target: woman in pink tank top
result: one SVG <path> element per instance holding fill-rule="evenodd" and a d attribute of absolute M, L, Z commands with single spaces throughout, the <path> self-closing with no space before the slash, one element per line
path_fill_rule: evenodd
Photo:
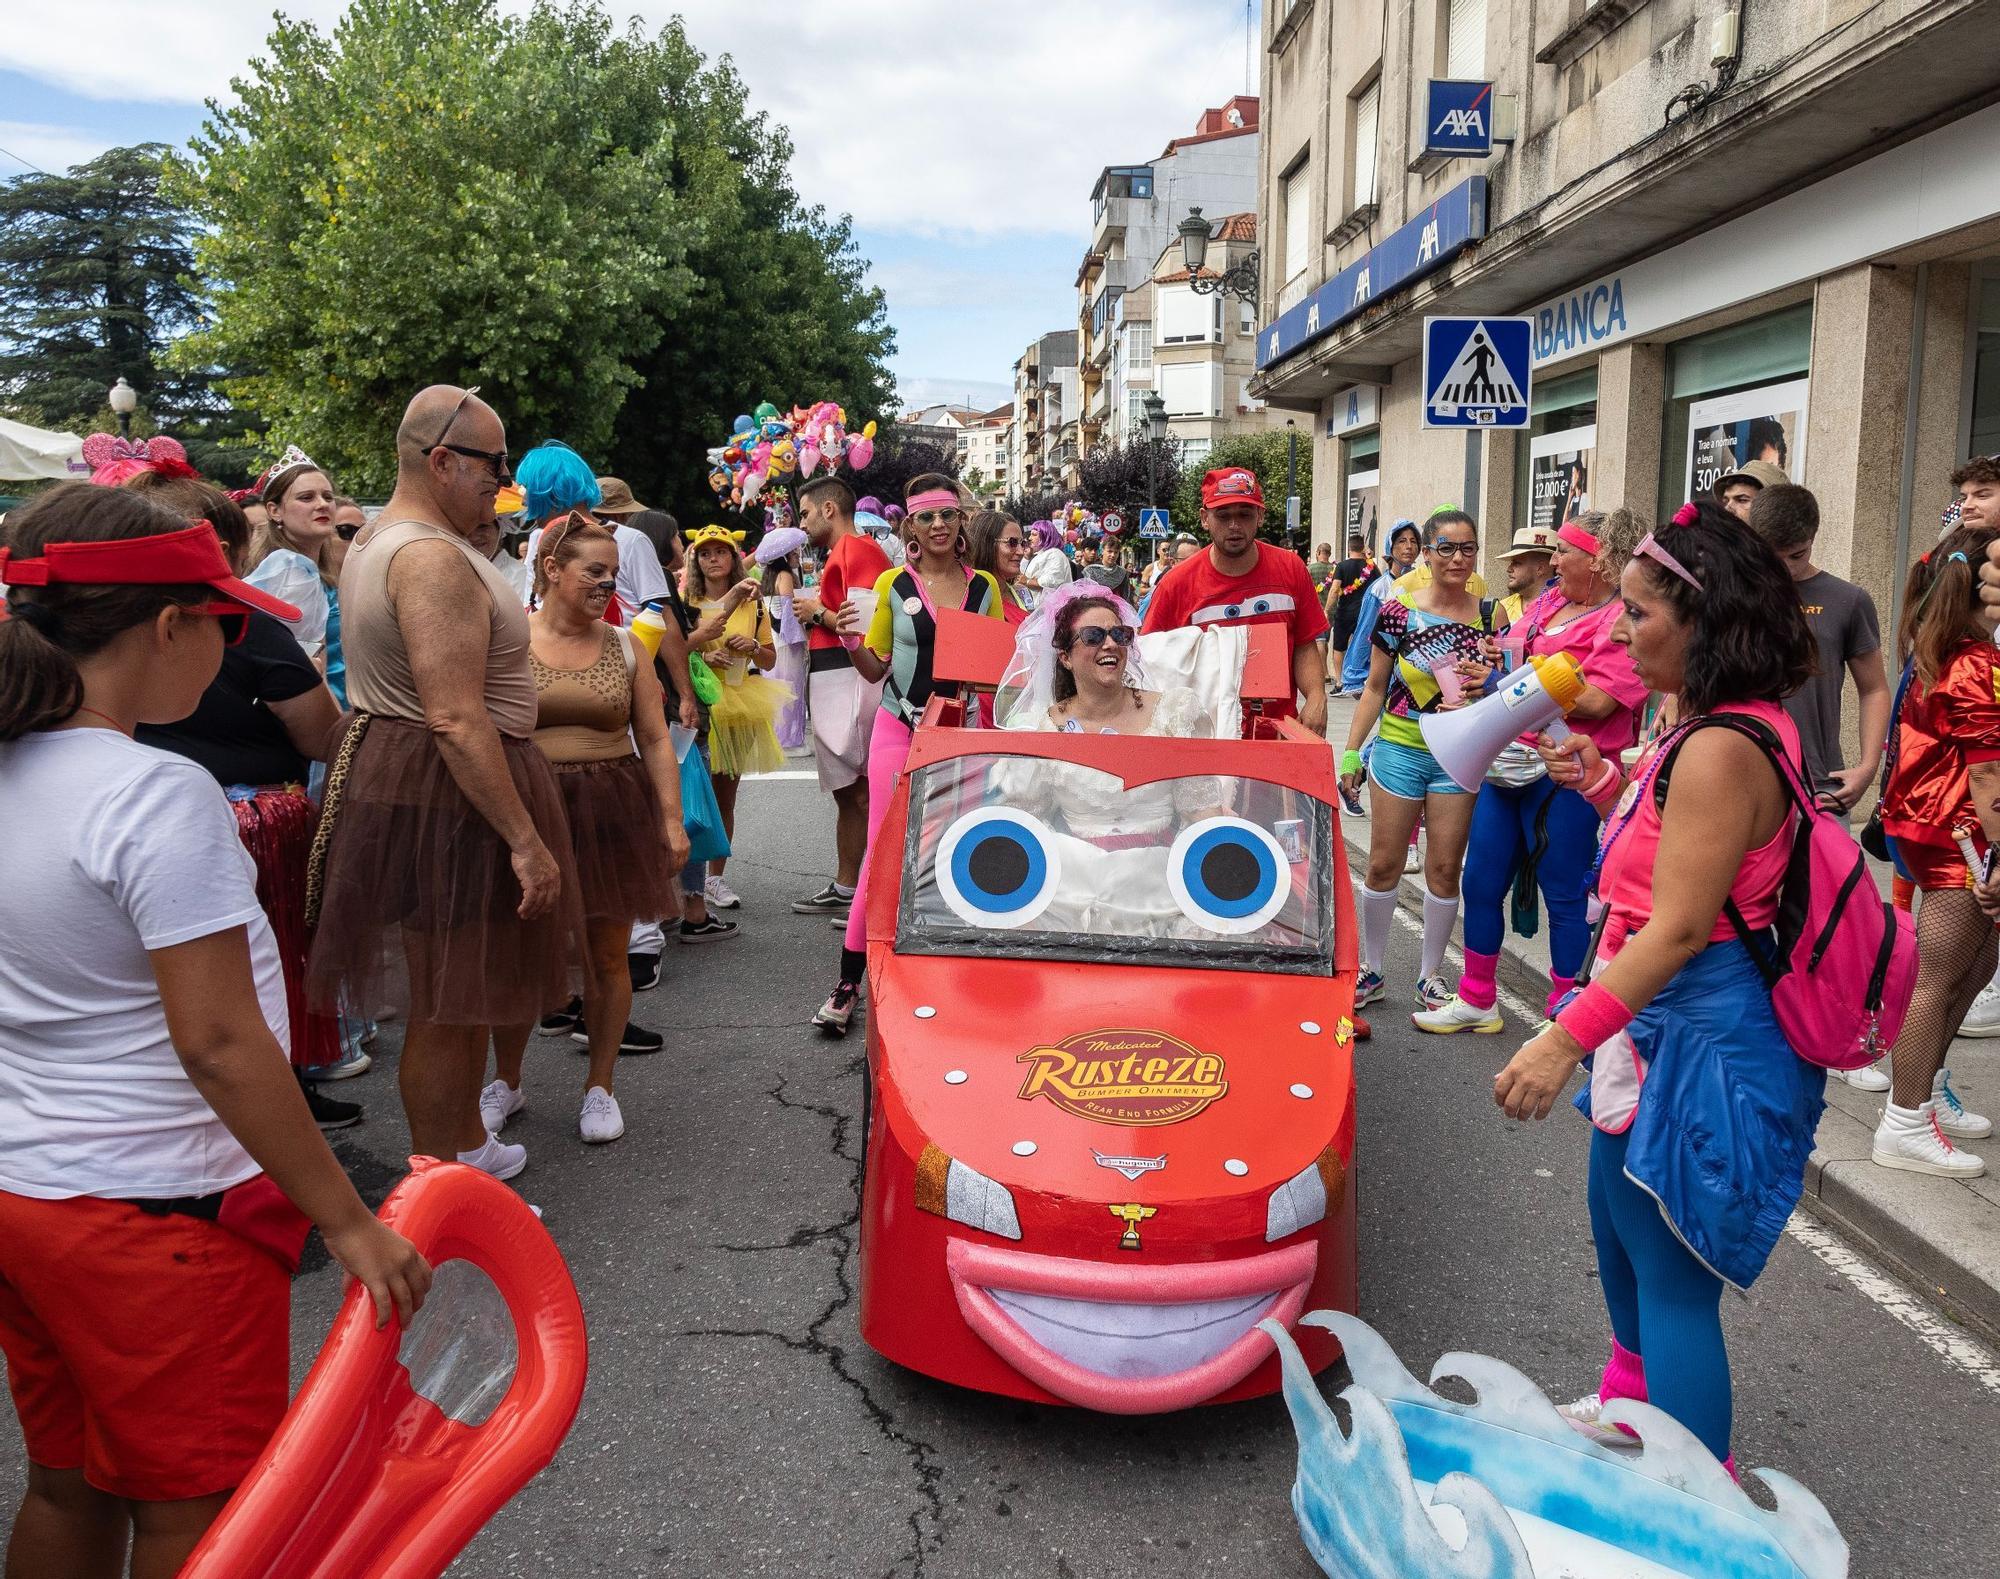
<path fill-rule="evenodd" d="M 1685 505 L 1669 526 L 1643 540 L 1621 578 L 1622 611 L 1613 632 L 1647 685 L 1674 698 L 1681 722 L 1626 774 L 1581 734 L 1542 750 L 1554 779 L 1580 791 L 1606 819 L 1596 878 L 1605 913 L 1595 975 L 1496 1077 L 1496 1101 L 1513 1118 L 1546 1116 L 1579 1062 L 1589 1077 L 1575 1104 L 1592 1122 L 1587 1196 L 1613 1341 L 1599 1390 L 1566 1411 L 1580 1430 L 1618 1440 L 1597 1419 L 1604 1400 L 1633 1396 L 1665 1409 L 1729 1464 L 1732 1391 L 1718 1308 L 1724 1282 L 1744 1288 L 1758 1275 L 1797 1200 L 1823 1100 L 1824 1072 L 1798 1057 L 1784 1039 L 1754 959 L 1723 913 L 1728 900 L 1754 932 L 1771 926 L 1786 870 L 1795 812 L 1770 751 L 1801 762 L 1800 742 L 1781 701 L 1812 672 L 1813 644 L 1789 573 L 1770 549 L 1715 505 Z M 1766 742 L 1701 721 L 1724 714 L 1752 720 Z"/>

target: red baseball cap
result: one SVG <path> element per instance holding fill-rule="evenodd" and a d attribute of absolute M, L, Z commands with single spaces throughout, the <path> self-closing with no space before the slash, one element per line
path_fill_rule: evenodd
<path fill-rule="evenodd" d="M 19 557 L 10 548 L 0 548 L 0 584 L 16 586 L 46 586 L 54 584 L 207 585 L 226 598 L 287 621 L 297 621 L 300 610 L 233 576 L 216 531 L 207 520 L 173 532 L 134 538 L 45 543 L 35 557 Z"/>
<path fill-rule="evenodd" d="M 1202 507 L 1212 509 L 1234 504 L 1250 504 L 1262 509 L 1265 503 L 1259 479 L 1252 470 L 1242 467 L 1230 467 L 1210 470 L 1205 473 L 1202 486 Z"/>

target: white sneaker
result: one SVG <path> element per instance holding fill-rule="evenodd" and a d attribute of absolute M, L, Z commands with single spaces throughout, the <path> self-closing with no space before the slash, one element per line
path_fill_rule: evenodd
<path fill-rule="evenodd" d="M 704 895 L 708 904 L 723 909 L 741 908 L 741 899 L 726 883 L 720 876 L 711 876 L 706 879 L 704 887 Z"/>
<path fill-rule="evenodd" d="M 484 1145 L 476 1150 L 458 1153 L 457 1160 L 488 1172 L 502 1181 L 514 1178 L 524 1170 L 527 1158 L 525 1146 L 504 1143 L 490 1133 Z"/>
<path fill-rule="evenodd" d="M 1471 1005 L 1455 994 L 1441 1006 L 1412 1014 L 1412 1022 L 1419 1030 L 1435 1034 L 1450 1034 L 1467 1030 L 1482 1034 L 1496 1034 L 1505 1027 L 1496 1005 L 1482 1009 Z"/>
<path fill-rule="evenodd" d="M 1956 1148 L 1937 1122 L 1934 1103 L 1928 1101 L 1915 1110 L 1900 1108 L 1892 1101 L 1885 1105 L 1884 1115 L 1873 1138 L 1871 1156 L 1876 1165 L 1941 1177 L 1967 1179 L 1983 1175 L 1986 1166 L 1981 1158 Z"/>
<path fill-rule="evenodd" d="M 1940 1131 L 1955 1139 L 1982 1139 L 1992 1135 L 1994 1127 L 1990 1118 L 1967 1109 L 1951 1086 L 1948 1066 L 1940 1069 L 1933 1083 L 1932 1103 Z"/>
<path fill-rule="evenodd" d="M 1423 860 L 1421 848 L 1418 844 L 1411 844 L 1406 853 L 1403 870 L 1407 874 L 1417 874 L 1423 871 Z"/>
<path fill-rule="evenodd" d="M 1958 1036 L 1969 1038 L 1985 1038 L 2000 1037 L 2000 980 L 1990 984 L 1979 993 L 1958 1031 Z"/>
<path fill-rule="evenodd" d="M 595 1144 L 614 1141 L 623 1135 L 624 1129 L 621 1110 L 614 1096 L 602 1088 L 593 1086 L 586 1090 L 579 1119 L 579 1133 L 584 1142 Z"/>
<path fill-rule="evenodd" d="M 1592 1441 L 1604 1446 L 1634 1448 L 1640 1446 L 1639 1439 L 1618 1427 L 1603 1423 L 1601 1418 L 1603 1403 L 1599 1393 L 1593 1392 L 1557 1409 L 1558 1414 L 1577 1432 Z"/>
<path fill-rule="evenodd" d="M 496 1079 L 481 1091 L 480 1106 L 482 1119 L 489 1133 L 498 1135 L 510 1118 L 525 1108 L 525 1094 L 521 1089 L 510 1085 L 502 1079 Z"/>
<path fill-rule="evenodd" d="M 1889 1076 L 1882 1067 L 1882 1060 L 1855 1070 L 1828 1070 L 1831 1076 L 1862 1092 L 1878 1093 L 1889 1091 L 1892 1083 Z"/>

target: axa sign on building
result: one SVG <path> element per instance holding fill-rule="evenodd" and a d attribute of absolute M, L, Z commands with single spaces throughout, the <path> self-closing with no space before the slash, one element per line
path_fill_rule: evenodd
<path fill-rule="evenodd" d="M 1487 178 L 1475 176 L 1458 185 L 1258 332 L 1257 365 L 1261 371 L 1326 334 L 1386 294 L 1429 273 L 1486 233 Z"/>

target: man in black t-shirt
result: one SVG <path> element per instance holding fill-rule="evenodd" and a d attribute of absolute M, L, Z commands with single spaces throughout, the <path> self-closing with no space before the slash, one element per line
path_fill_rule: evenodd
<path fill-rule="evenodd" d="M 1329 673 L 1337 677 L 1341 673 L 1344 656 L 1358 621 L 1366 588 L 1378 572 L 1367 555 L 1365 541 L 1359 533 L 1352 533 L 1347 539 L 1347 555 L 1334 565 L 1325 587 L 1324 602 L 1331 625 Z"/>
<path fill-rule="evenodd" d="M 224 648 L 221 667 L 192 714 L 170 725 L 138 725 L 138 740 L 196 761 L 224 786 L 269 786 L 304 783 L 312 760 L 322 759 L 340 711 L 317 668 L 282 621 L 252 611 L 243 641 Z"/>

